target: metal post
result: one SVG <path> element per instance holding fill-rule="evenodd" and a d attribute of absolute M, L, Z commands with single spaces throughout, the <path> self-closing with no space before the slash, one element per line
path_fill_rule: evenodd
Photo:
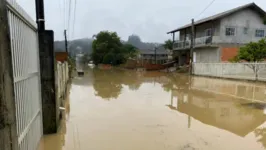
<path fill-rule="evenodd" d="M 40 31 L 44 31 L 45 29 L 45 23 L 44 8 L 44 4 L 43 0 L 35 0 L 36 10 L 36 21 L 38 26 L 38 30 Z"/>
<path fill-rule="evenodd" d="M 18 139 L 16 127 L 16 115 L 14 89 L 14 83 L 12 65 L 12 58 L 10 40 L 9 26 L 8 22 L 7 11 L 7 7 L 6 0 L 0 0 L 0 16 L 1 20 L 0 27 L 0 149 L 3 150 L 18 150 Z"/>

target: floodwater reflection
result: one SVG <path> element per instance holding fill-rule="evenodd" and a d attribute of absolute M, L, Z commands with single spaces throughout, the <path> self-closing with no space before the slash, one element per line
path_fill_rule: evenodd
<path fill-rule="evenodd" d="M 63 117 L 62 125 L 58 134 L 43 137 L 42 150 L 85 150 L 89 149 L 98 150 L 134 150 L 138 149 L 167 150 L 188 150 L 192 149 L 207 150 L 238 150 L 236 149 L 247 150 L 254 149 L 259 150 L 266 149 L 266 117 L 265 113 L 266 95 L 266 87 L 264 84 L 227 80 L 198 77 L 190 77 L 185 75 L 173 73 L 169 74 L 158 72 L 140 72 L 129 70 L 100 70 L 95 68 L 86 71 L 84 77 L 74 77 L 70 95 L 70 99 L 66 104 L 66 111 Z"/>

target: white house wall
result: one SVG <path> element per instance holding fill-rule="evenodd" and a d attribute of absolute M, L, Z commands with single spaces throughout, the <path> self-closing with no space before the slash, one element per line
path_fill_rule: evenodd
<path fill-rule="evenodd" d="M 203 63 L 220 62 L 220 50 L 219 48 L 207 47 L 205 48 L 198 48 L 194 49 L 195 54 L 196 52 L 196 62 L 199 63 Z"/>

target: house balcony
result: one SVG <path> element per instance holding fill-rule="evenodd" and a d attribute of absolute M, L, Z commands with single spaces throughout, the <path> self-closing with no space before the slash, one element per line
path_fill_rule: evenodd
<path fill-rule="evenodd" d="M 219 37 L 217 36 L 203 36 L 205 37 L 195 38 L 195 42 L 194 47 L 198 47 L 215 46 L 219 41 Z M 183 41 L 185 40 L 181 41 L 175 41 L 174 46 L 174 50 L 182 50 L 189 49 L 191 46 L 191 42 L 192 41 L 188 40 Z"/>

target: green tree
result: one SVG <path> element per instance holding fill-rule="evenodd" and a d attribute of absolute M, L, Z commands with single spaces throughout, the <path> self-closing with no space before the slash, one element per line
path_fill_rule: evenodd
<path fill-rule="evenodd" d="M 125 57 L 128 58 L 135 58 L 136 57 L 138 53 L 137 48 L 130 44 L 126 44 L 124 45 L 123 46 L 123 50 L 125 53 Z"/>
<path fill-rule="evenodd" d="M 261 68 L 266 66 L 259 66 L 256 64 L 254 63 L 262 61 L 266 58 L 266 40 L 264 39 L 259 40 L 261 41 L 255 42 L 251 42 L 243 47 L 241 47 L 239 52 L 237 56 L 232 59 L 233 62 L 240 62 L 238 61 L 243 60 L 249 62 L 253 62 L 253 64 L 245 64 L 248 66 L 253 70 L 256 76 L 256 80 L 258 77 L 258 72 Z"/>
<path fill-rule="evenodd" d="M 172 50 L 173 48 L 173 41 L 169 39 L 165 41 L 164 45 L 163 45 L 165 49 L 167 49 Z"/>
<path fill-rule="evenodd" d="M 102 63 L 107 64 L 118 65 L 123 63 L 129 58 L 133 58 L 137 56 L 137 49 L 133 46 L 131 44 L 127 44 L 123 45 L 120 40 L 120 39 L 116 33 L 116 32 L 103 31 L 94 36 L 97 38 L 93 41 L 92 45 L 93 51 L 91 55 L 91 59 L 93 60 L 94 64 L 98 65 L 98 64 Z"/>
<path fill-rule="evenodd" d="M 93 51 L 91 55 L 93 62 L 97 65 L 101 63 L 106 63 L 116 65 L 118 65 L 117 62 L 121 63 L 123 58 L 122 56 L 121 58 L 122 45 L 121 41 L 116 32 L 102 31 L 96 35 L 95 38 L 97 38 L 93 41 L 92 45 Z"/>
<path fill-rule="evenodd" d="M 266 57 L 266 40 L 264 39 L 259 40 L 261 41 L 256 42 L 252 42 L 248 44 L 243 47 L 241 47 L 239 52 L 237 56 L 238 60 L 244 60 L 250 62 L 258 62 L 264 60 Z"/>

